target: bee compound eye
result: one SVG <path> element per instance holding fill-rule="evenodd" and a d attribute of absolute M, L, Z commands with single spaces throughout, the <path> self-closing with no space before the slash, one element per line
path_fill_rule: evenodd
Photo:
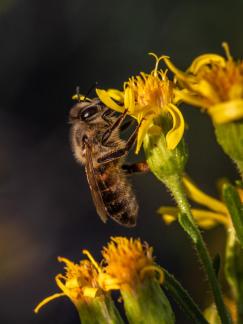
<path fill-rule="evenodd" d="M 96 106 L 91 106 L 81 111 L 79 115 L 79 118 L 84 121 L 90 119 L 98 112 L 98 107 Z"/>

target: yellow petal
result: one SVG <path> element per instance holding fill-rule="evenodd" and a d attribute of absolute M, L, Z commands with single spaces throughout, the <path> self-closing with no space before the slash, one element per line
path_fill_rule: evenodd
<path fill-rule="evenodd" d="M 223 49 L 224 48 L 226 56 L 229 61 L 232 61 L 233 59 L 233 58 L 230 52 L 229 46 L 227 42 L 223 42 L 222 45 Z"/>
<path fill-rule="evenodd" d="M 100 100 L 108 107 L 118 112 L 122 112 L 124 111 L 124 107 L 123 106 L 119 106 L 111 97 L 109 94 L 109 92 L 101 89 L 96 89 L 96 92 Z"/>
<path fill-rule="evenodd" d="M 88 250 L 82 250 L 82 253 L 87 256 L 90 261 L 96 269 L 99 273 L 101 270 L 101 268 L 100 267 L 91 254 Z"/>
<path fill-rule="evenodd" d="M 212 229 L 214 227 L 218 225 L 218 224 L 211 220 L 205 219 L 207 220 L 202 219 L 204 220 L 197 221 L 199 227 L 206 230 Z"/>
<path fill-rule="evenodd" d="M 216 124 L 220 124 L 229 122 L 239 120 L 243 118 L 243 102 L 242 98 L 237 100 L 233 100 L 225 102 L 220 103 L 210 107 L 208 110 L 208 112 L 210 115 L 212 119 Z"/>
<path fill-rule="evenodd" d="M 59 257 L 57 258 L 59 262 L 64 262 L 69 269 L 70 267 L 70 269 L 75 267 L 75 264 L 71 261 L 63 257 Z"/>
<path fill-rule="evenodd" d="M 211 228 L 217 225 L 218 224 L 223 224 L 227 229 L 229 226 L 230 221 L 228 216 L 224 214 L 201 209 L 191 208 L 192 213 L 193 217 L 201 228 L 207 229 Z M 178 217 L 179 210 L 177 207 L 163 206 L 158 209 L 158 211 L 162 216 L 164 222 L 168 225 L 175 221 Z"/>
<path fill-rule="evenodd" d="M 177 217 L 175 217 L 169 214 L 164 214 L 162 215 L 163 221 L 164 221 L 166 225 L 170 225 L 172 223 L 177 220 Z"/>
<path fill-rule="evenodd" d="M 173 120 L 173 124 L 172 128 L 166 135 L 166 140 L 167 146 L 169 150 L 173 150 L 178 144 L 182 138 L 184 133 L 184 129 L 185 125 L 183 116 L 180 111 L 175 105 L 171 104 L 168 105 L 168 110 L 171 115 Z"/>
<path fill-rule="evenodd" d="M 69 296 L 69 291 L 66 287 L 65 284 L 60 280 L 65 278 L 60 274 L 58 274 L 55 278 L 55 280 L 58 286 L 64 293 L 65 294 L 68 296 Z"/>
<path fill-rule="evenodd" d="M 195 80 L 194 77 L 190 76 L 189 77 L 187 73 L 185 73 L 177 68 L 176 67 L 171 61 L 168 57 L 163 57 L 163 59 L 168 68 L 173 72 L 178 79 L 185 82 L 186 83 L 188 83 L 189 80 L 193 81 Z"/>
<path fill-rule="evenodd" d="M 149 117 L 148 116 L 142 123 L 139 129 L 137 139 L 137 143 L 135 152 L 137 155 L 141 147 L 143 140 L 151 125 L 154 117 L 153 115 Z"/>
<path fill-rule="evenodd" d="M 46 298 L 37 305 L 34 310 L 35 314 L 36 312 L 37 314 L 40 309 L 41 308 L 48 303 L 53 300 L 62 296 L 66 296 L 65 295 L 64 293 L 56 293 Z"/>
<path fill-rule="evenodd" d="M 175 89 L 174 92 L 175 97 L 174 101 L 175 103 L 183 101 L 184 102 L 191 105 L 202 108 L 205 108 L 209 106 L 208 101 L 203 98 L 202 97 L 187 89 L 179 90 L 180 89 Z"/>
<path fill-rule="evenodd" d="M 97 297 L 99 289 L 99 288 L 88 287 L 84 287 L 83 290 L 83 296 L 86 297 L 94 298 Z"/>
<path fill-rule="evenodd" d="M 177 207 L 163 206 L 156 211 L 162 216 L 163 220 L 167 226 L 168 225 L 169 225 L 176 220 L 178 216 L 179 210 Z"/>
<path fill-rule="evenodd" d="M 196 221 L 199 225 L 203 222 L 206 223 L 206 221 L 211 222 L 211 224 L 222 224 L 228 227 L 230 222 L 229 217 L 225 214 L 214 212 L 209 211 L 207 210 L 192 208 L 192 214 Z"/>
<path fill-rule="evenodd" d="M 155 265 L 149 265 L 151 266 L 146 266 L 141 270 L 139 275 L 142 280 L 145 278 L 146 274 L 151 274 L 158 273 L 159 277 L 158 280 L 160 284 L 162 284 L 164 280 L 165 276 L 164 278 L 164 273 L 162 269 Z"/>
<path fill-rule="evenodd" d="M 208 195 L 203 192 L 197 187 L 192 182 L 187 176 L 183 176 L 182 180 L 186 190 L 188 196 L 194 201 L 200 204 L 205 206 L 214 211 L 226 214 L 228 213 L 226 208 L 224 204 L 218 200 Z"/>
<path fill-rule="evenodd" d="M 110 97 L 115 100 L 122 103 L 124 102 L 124 96 L 123 92 L 116 89 L 108 89 L 107 91 Z"/>
<path fill-rule="evenodd" d="M 125 90 L 124 95 L 124 105 L 126 109 L 127 107 L 129 114 L 133 114 L 135 106 L 135 101 L 134 94 L 133 90 L 129 87 L 128 86 Z"/>
<path fill-rule="evenodd" d="M 217 92 L 215 91 L 213 87 L 210 83 L 203 79 L 201 79 L 201 80 L 195 83 L 196 82 L 189 82 L 187 83 L 188 87 L 196 93 L 210 100 L 212 105 L 213 104 L 216 103 L 220 101 L 220 99 Z"/>
<path fill-rule="evenodd" d="M 160 214 L 163 215 L 165 215 L 163 214 L 169 215 L 174 218 L 177 218 L 178 212 L 179 214 L 179 209 L 176 207 L 167 206 L 163 206 L 161 207 L 156 211 Z"/>
<path fill-rule="evenodd" d="M 188 70 L 188 72 L 190 72 L 196 75 L 201 68 L 202 67 L 209 64 L 216 64 L 224 67 L 226 65 L 226 61 L 225 60 L 222 56 L 215 54 L 205 54 L 198 56 L 192 63 Z"/>

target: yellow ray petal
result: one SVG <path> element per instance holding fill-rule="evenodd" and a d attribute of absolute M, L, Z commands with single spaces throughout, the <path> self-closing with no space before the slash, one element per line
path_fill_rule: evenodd
<path fill-rule="evenodd" d="M 99 288 L 88 287 L 84 287 L 83 290 L 83 296 L 86 297 L 94 298 L 97 297 L 99 289 Z"/>
<path fill-rule="evenodd" d="M 169 150 L 173 150 L 178 144 L 183 136 L 184 132 L 184 126 L 185 128 L 184 120 L 183 116 L 180 111 L 175 105 L 171 104 L 169 104 L 168 107 L 168 111 L 169 111 L 171 115 L 173 120 L 173 124 L 172 128 L 166 135 L 166 142 Z"/>
<path fill-rule="evenodd" d="M 200 209 L 192 208 L 192 214 L 195 219 L 198 222 L 199 226 L 201 222 L 210 221 L 216 224 L 222 224 L 228 227 L 230 222 L 229 217 L 225 214 L 223 214 L 206 210 Z"/>
<path fill-rule="evenodd" d="M 243 102 L 242 98 L 237 100 L 233 100 L 225 102 L 220 103 L 210 107 L 208 111 L 212 119 L 215 123 L 220 124 L 229 122 L 239 120 L 243 118 Z"/>
<path fill-rule="evenodd" d="M 216 64 L 224 67 L 226 63 L 225 59 L 221 56 L 216 54 L 205 54 L 198 56 L 193 62 L 189 68 L 188 71 L 194 74 L 197 74 L 201 67 L 202 67 L 209 64 Z"/>
<path fill-rule="evenodd" d="M 46 298 L 37 305 L 34 310 L 35 313 L 38 313 L 40 309 L 41 308 L 48 303 L 53 300 L 62 296 L 65 296 L 65 293 L 56 293 Z"/>
<path fill-rule="evenodd" d="M 101 271 L 101 268 L 100 267 L 91 254 L 88 250 L 84 249 L 83 251 L 82 249 L 82 253 L 88 257 L 88 258 L 99 273 Z"/>
<path fill-rule="evenodd" d="M 171 61 L 169 58 L 170 57 L 163 57 L 163 59 L 165 63 L 169 69 L 169 70 L 173 72 L 178 79 L 185 82 L 186 83 L 188 83 L 189 80 L 194 81 L 195 81 L 194 77 L 190 76 L 189 77 L 187 73 L 185 73 L 177 68 Z"/>
<path fill-rule="evenodd" d="M 122 112 L 124 111 L 124 107 L 123 106 L 119 106 L 111 97 L 107 91 L 100 89 L 96 89 L 96 92 L 100 100 L 108 107 L 118 112 Z"/>
<path fill-rule="evenodd" d="M 135 152 L 137 155 L 140 149 L 144 138 L 148 130 L 151 125 L 152 119 L 153 121 L 154 116 L 153 115 L 149 117 L 142 122 L 142 123 L 139 129 L 137 139 L 137 143 Z"/>
<path fill-rule="evenodd" d="M 175 99 L 175 103 L 183 101 L 191 105 L 201 108 L 203 107 L 206 108 L 210 106 L 211 106 L 205 98 L 203 98 L 192 92 L 187 89 L 179 90 L 180 89 L 175 89 L 174 91 Z"/>
<path fill-rule="evenodd" d="M 134 94 L 133 90 L 129 87 L 128 86 L 125 90 L 124 95 L 124 105 L 126 109 L 127 107 L 129 114 L 133 114 L 135 107 L 135 101 Z"/>
<path fill-rule="evenodd" d="M 200 95 L 203 96 L 211 101 L 211 105 L 220 101 L 220 99 L 217 92 L 214 89 L 212 85 L 207 81 L 203 79 L 202 79 L 196 83 L 189 83 L 188 86 L 192 91 L 194 91 Z"/>
<path fill-rule="evenodd" d="M 205 206 L 214 211 L 224 213 L 222 214 L 226 214 L 228 213 L 226 208 L 224 204 L 218 200 L 206 194 L 197 187 L 193 183 L 189 178 L 188 176 L 183 176 L 182 180 L 186 190 L 188 196 L 194 201 L 204 206 Z"/>
<path fill-rule="evenodd" d="M 115 100 L 122 103 L 124 102 L 124 95 L 122 91 L 115 89 L 108 89 L 107 91 L 110 97 Z"/>
<path fill-rule="evenodd" d="M 196 208 L 191 209 L 193 217 L 196 221 L 200 227 L 207 228 L 207 229 L 217 225 L 217 224 L 221 224 L 228 228 L 230 223 L 230 220 L 228 216 L 224 214 Z M 161 214 L 164 221 L 168 226 L 170 224 L 178 218 L 179 210 L 177 207 L 163 206 L 158 209 L 158 213 Z"/>

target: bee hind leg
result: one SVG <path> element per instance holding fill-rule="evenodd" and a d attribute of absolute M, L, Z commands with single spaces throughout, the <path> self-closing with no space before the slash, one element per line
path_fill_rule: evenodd
<path fill-rule="evenodd" d="M 126 164 L 122 165 L 122 168 L 126 174 L 140 173 L 144 173 L 150 171 L 149 167 L 147 163 L 148 162 L 141 162 L 137 163 L 131 164 Z"/>

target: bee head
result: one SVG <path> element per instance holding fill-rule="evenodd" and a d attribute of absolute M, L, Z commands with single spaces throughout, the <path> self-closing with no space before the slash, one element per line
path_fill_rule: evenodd
<path fill-rule="evenodd" d="M 87 101 L 79 102 L 71 108 L 69 115 L 69 122 L 72 123 L 78 121 L 89 122 L 94 119 L 101 113 L 102 109 L 102 105 L 99 99 L 95 98 L 90 101 Z"/>

